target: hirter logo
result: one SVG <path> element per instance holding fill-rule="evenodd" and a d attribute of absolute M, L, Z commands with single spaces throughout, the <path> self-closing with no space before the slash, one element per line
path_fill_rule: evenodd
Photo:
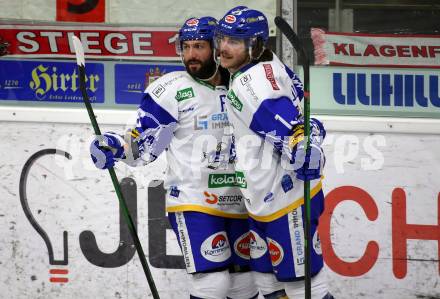
<path fill-rule="evenodd" d="M 283 259 L 284 255 L 283 249 L 282 248 L 279 243 L 278 243 L 272 239 L 268 238 L 267 237 L 269 250 L 271 261 L 271 262 L 274 267 L 280 264 Z"/>
<path fill-rule="evenodd" d="M 194 18 L 189 20 L 186 22 L 187 27 L 188 26 L 197 26 L 199 22 L 199 20 Z"/>
<path fill-rule="evenodd" d="M 250 233 L 246 232 L 246 233 L 240 236 L 234 243 L 234 250 L 237 255 L 244 259 L 250 260 Z M 255 241 L 255 236 L 254 239 Z"/>
<path fill-rule="evenodd" d="M 234 23 L 236 21 L 236 17 L 233 15 L 227 15 L 225 18 L 225 22 L 228 23 Z"/>

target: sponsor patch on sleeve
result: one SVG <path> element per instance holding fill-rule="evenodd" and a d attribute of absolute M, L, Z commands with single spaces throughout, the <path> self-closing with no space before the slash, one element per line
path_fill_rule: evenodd
<path fill-rule="evenodd" d="M 265 70 L 265 74 L 267 79 L 270 83 L 272 87 L 273 90 L 280 90 L 280 89 L 277 84 L 275 79 L 272 67 L 270 64 L 263 64 L 264 70 Z"/>
<path fill-rule="evenodd" d="M 158 98 L 162 95 L 165 90 L 165 89 L 160 83 L 154 90 L 153 88 L 152 94 Z"/>

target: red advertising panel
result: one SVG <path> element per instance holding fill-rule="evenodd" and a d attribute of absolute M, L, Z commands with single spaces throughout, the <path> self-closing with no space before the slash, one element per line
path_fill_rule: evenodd
<path fill-rule="evenodd" d="M 322 29 L 312 28 L 311 35 L 314 45 L 315 65 L 369 66 L 427 68 L 440 68 L 440 35 L 416 35 L 394 34 L 372 34 L 326 32 Z"/>
<path fill-rule="evenodd" d="M 90 22 L 99 23 L 105 22 L 105 0 L 56 0 L 56 21 L 82 22 Z"/>
<path fill-rule="evenodd" d="M 79 37 L 82 42 L 85 54 L 87 58 L 98 59 L 109 59 L 107 58 L 134 60 L 159 60 L 164 61 L 175 60 L 179 60 L 175 50 L 175 41 L 177 32 L 175 28 L 143 27 L 120 27 L 98 26 L 75 26 L 11 24 L 0 24 L 0 37 L 4 40 L 9 43 L 8 52 L 8 56 L 35 58 L 75 58 L 72 40 L 72 36 L 75 35 Z"/>

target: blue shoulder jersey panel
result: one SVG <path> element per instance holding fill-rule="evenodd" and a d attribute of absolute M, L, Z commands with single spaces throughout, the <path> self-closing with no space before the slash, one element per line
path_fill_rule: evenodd
<path fill-rule="evenodd" d="M 168 147 L 172 139 L 174 131 L 177 127 L 177 120 L 167 111 L 153 100 L 147 92 L 144 96 L 140 106 L 138 109 L 138 115 L 136 127 L 132 132 L 132 137 L 134 137 L 138 145 L 140 155 L 142 156 L 149 153 L 149 158 L 147 157 L 146 162 L 152 162 Z"/>
<path fill-rule="evenodd" d="M 143 98 L 140 105 L 138 112 L 138 122 L 137 126 L 143 131 L 149 128 L 155 128 L 160 125 L 167 125 L 171 123 L 177 123 L 177 120 L 167 111 L 161 106 L 155 102 L 148 92 L 146 93 Z"/>
<path fill-rule="evenodd" d="M 283 145 L 286 141 L 286 137 L 292 135 L 294 123 L 295 125 L 301 115 L 298 109 L 290 98 L 284 96 L 276 99 L 266 99 L 260 104 L 253 116 L 250 125 L 250 129 L 263 138 L 270 142 L 281 152 Z"/>
<path fill-rule="evenodd" d="M 294 87 L 292 91 L 294 96 L 299 98 L 299 100 L 303 99 L 304 95 L 303 85 L 300 79 L 297 75 L 297 74 L 292 71 L 289 67 L 285 65 L 285 69 L 287 73 L 291 79 L 293 83 L 293 87 Z"/>

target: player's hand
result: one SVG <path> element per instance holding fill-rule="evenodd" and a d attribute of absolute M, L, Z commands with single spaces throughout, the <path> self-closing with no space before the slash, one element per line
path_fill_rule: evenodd
<path fill-rule="evenodd" d="M 304 148 L 304 143 L 299 144 L 293 158 L 294 166 L 294 170 L 298 179 L 303 181 L 308 180 L 312 180 L 321 178 L 323 165 L 325 164 L 325 157 L 322 148 L 318 145 L 312 143 L 306 152 Z"/>
<path fill-rule="evenodd" d="M 122 142 L 122 137 L 116 134 L 111 132 L 107 132 L 100 136 L 95 136 L 94 140 L 90 143 L 90 151 L 92 160 L 95 166 L 100 169 L 107 169 L 113 167 L 115 164 L 116 159 L 123 158 L 124 154 L 124 148 Z"/>
<path fill-rule="evenodd" d="M 295 144 L 292 149 L 292 161 L 294 170 L 298 179 L 305 181 L 306 180 L 311 180 L 320 178 L 322 174 L 322 169 L 325 163 L 325 157 L 321 145 L 326 135 L 326 131 L 322 123 L 318 120 L 312 117 L 310 120 L 310 145 L 306 153 L 305 148 L 306 139 L 303 138 L 303 122 L 301 119 L 295 128 L 294 132 L 297 132 L 298 138 L 293 140 L 293 144 Z"/>

